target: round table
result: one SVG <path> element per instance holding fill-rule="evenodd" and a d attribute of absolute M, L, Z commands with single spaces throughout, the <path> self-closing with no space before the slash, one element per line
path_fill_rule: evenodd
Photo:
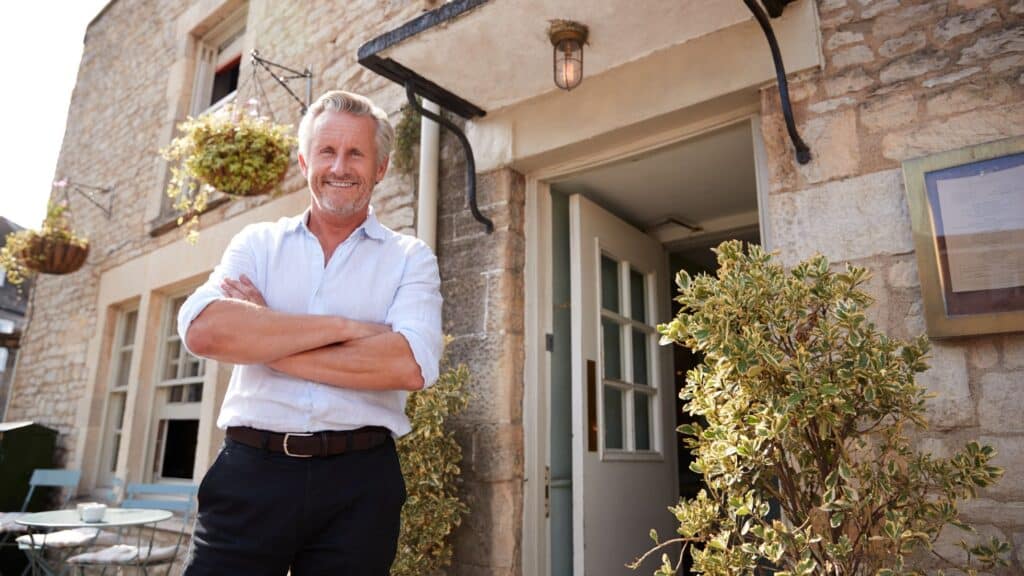
<path fill-rule="evenodd" d="M 81 528 L 118 528 L 158 523 L 170 519 L 173 515 L 171 511 L 157 509 L 135 508 L 107 508 L 102 520 L 95 522 L 84 522 L 76 509 L 49 511 L 28 514 L 16 520 L 17 523 L 33 529 L 51 530 Z M 25 550 L 30 559 L 34 574 L 63 574 L 63 568 L 57 569 L 47 563 L 44 555 L 45 544 L 38 546 L 32 545 Z M 64 563 L 62 558 L 58 563 Z"/>

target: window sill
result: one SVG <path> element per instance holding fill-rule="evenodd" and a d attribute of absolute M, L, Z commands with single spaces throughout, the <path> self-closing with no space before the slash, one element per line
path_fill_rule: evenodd
<path fill-rule="evenodd" d="M 164 214 L 149 222 L 149 230 L 148 232 L 150 237 L 157 237 L 179 228 L 178 220 L 179 214 Z M 210 199 L 203 213 L 207 213 L 214 209 L 227 203 L 231 199 L 227 194 L 219 194 L 215 197 Z"/>

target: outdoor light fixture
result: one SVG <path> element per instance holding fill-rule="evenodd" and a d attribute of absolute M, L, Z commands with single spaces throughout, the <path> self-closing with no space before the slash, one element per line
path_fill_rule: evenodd
<path fill-rule="evenodd" d="M 583 75 L 583 45 L 587 42 L 588 34 L 588 28 L 584 25 L 569 20 L 552 20 L 548 33 L 551 42 L 554 48 L 553 64 L 555 84 L 560 88 L 566 90 L 571 90 L 581 83 Z"/>

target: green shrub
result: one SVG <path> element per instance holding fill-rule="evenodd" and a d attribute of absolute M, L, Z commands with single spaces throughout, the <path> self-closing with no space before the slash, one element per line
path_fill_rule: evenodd
<path fill-rule="evenodd" d="M 882 335 L 864 315 L 872 299 L 860 288 L 870 276 L 865 269 L 853 267 L 834 273 L 823 256 L 811 258 L 787 272 L 761 248 L 730 241 L 717 247 L 718 276 L 678 274 L 680 313 L 669 324 L 660 326 L 663 343 L 676 342 L 703 355 L 703 362 L 687 374 L 687 383 L 680 395 L 695 423 L 679 427 L 695 457 L 690 469 L 703 476 L 706 489 L 670 509 L 679 522 L 678 536 L 669 541 L 690 549 L 695 572 L 718 575 L 751 574 L 770 566 L 778 576 L 820 574 L 912 574 L 904 559 L 915 552 L 931 550 L 942 528 L 971 530 L 959 520 L 957 502 L 996 482 L 1003 472 L 990 464 L 994 449 L 972 442 L 948 459 L 913 451 L 908 431 L 926 426 L 924 415 L 926 393 L 913 379 L 926 369 L 927 337 L 904 341 Z M 961 544 L 982 567 L 1002 564 L 1007 543 L 992 541 L 976 546 Z M 664 553 L 657 576 L 676 574 L 670 558 Z M 644 558 L 668 545 L 652 532 L 656 545 Z M 781 508 L 781 518 L 769 512 L 770 500 Z"/>
<path fill-rule="evenodd" d="M 401 517 L 401 530 L 396 558 L 391 569 L 391 576 L 420 576 L 433 573 L 450 564 L 452 555 L 449 537 L 468 511 L 468 507 L 457 497 L 462 453 L 453 433 L 446 425 L 448 418 L 462 411 L 468 403 L 468 394 L 465 388 L 469 378 L 469 371 L 463 364 L 456 367 L 445 367 L 437 382 L 431 388 L 409 394 L 406 411 L 412 426 L 412 431 L 400 439 L 397 446 L 408 495 Z"/>

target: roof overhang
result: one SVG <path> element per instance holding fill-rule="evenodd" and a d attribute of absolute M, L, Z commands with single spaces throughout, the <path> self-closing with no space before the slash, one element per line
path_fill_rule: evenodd
<path fill-rule="evenodd" d="M 646 0 L 640 3 L 617 0 L 519 0 L 514 1 L 454 0 L 364 44 L 357 53 L 361 64 L 398 83 L 415 82 L 419 94 L 466 118 L 477 117 L 557 90 L 552 79 L 552 47 L 547 36 L 550 19 L 576 20 L 589 27 L 589 42 L 585 49 L 584 76 L 592 77 L 657 52 L 687 42 L 752 19 L 752 15 L 741 0 L 708 2 L 704 0 Z"/>

